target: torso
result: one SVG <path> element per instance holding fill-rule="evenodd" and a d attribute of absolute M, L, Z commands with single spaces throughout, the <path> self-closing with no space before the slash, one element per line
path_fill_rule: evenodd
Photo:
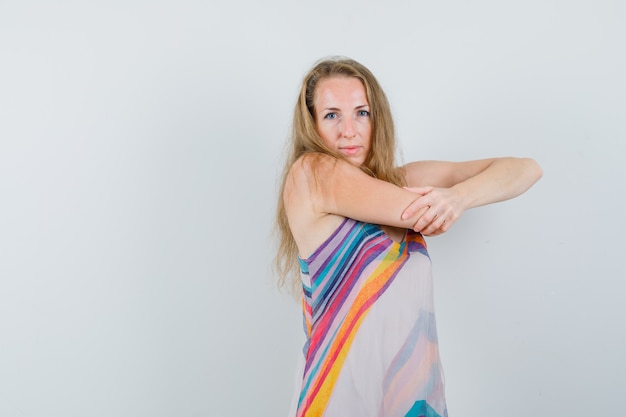
<path fill-rule="evenodd" d="M 305 230 L 295 229 L 292 225 L 292 232 L 299 250 L 299 254 L 301 258 L 305 259 L 312 253 L 325 241 L 332 235 L 345 219 L 345 217 L 331 214 L 325 214 L 309 222 L 310 226 Z M 389 226 L 380 226 L 387 236 L 396 242 L 402 242 L 406 235 L 407 230 L 400 228 Z"/>
<path fill-rule="evenodd" d="M 432 279 L 429 259 L 424 241 L 419 233 L 408 230 L 402 243 L 394 242 L 379 226 L 344 218 L 341 224 L 307 259 L 299 259 L 303 289 L 303 313 L 306 341 L 303 351 L 302 373 L 295 394 L 292 415 L 300 417 L 350 415 L 362 417 L 423 415 L 435 417 L 446 416 L 443 375 L 439 358 L 432 294 Z"/>

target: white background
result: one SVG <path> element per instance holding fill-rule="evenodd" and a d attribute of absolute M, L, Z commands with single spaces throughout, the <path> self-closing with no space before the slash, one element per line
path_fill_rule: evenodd
<path fill-rule="evenodd" d="M 315 60 L 328 55 L 349 55 L 372 69 L 387 92 L 395 115 L 404 162 L 419 159 L 463 160 L 506 155 L 533 157 L 544 167 L 544 179 L 517 200 L 468 211 L 448 234 L 428 240 L 434 265 L 439 333 L 451 417 L 626 415 L 623 396 L 626 383 L 624 197 L 626 173 L 626 3 L 616 0 L 442 1 L 136 1 L 4 1 L 0 1 L 0 417 L 147 416 L 283 416 L 288 410 L 301 334 L 300 306 L 275 288 L 270 263 L 274 250 L 271 232 L 282 154 L 300 81 Z"/>

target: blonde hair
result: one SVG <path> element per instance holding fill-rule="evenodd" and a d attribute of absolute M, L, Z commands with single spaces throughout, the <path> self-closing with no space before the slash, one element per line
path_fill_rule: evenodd
<path fill-rule="evenodd" d="M 278 246 L 274 264 L 278 277 L 278 286 L 283 286 L 290 281 L 291 291 L 297 288 L 299 268 L 298 261 L 298 249 L 288 224 L 283 198 L 286 179 L 290 168 L 301 156 L 311 153 L 327 154 L 339 159 L 346 159 L 326 146 L 316 130 L 315 119 L 314 97 L 318 81 L 328 78 L 339 77 L 350 77 L 357 78 L 363 83 L 370 108 L 370 117 L 372 129 L 371 146 L 369 154 L 360 168 L 370 176 L 401 186 L 405 184 L 403 174 L 395 165 L 396 142 L 393 121 L 388 100 L 380 85 L 374 76 L 365 66 L 351 59 L 342 57 L 325 58 L 315 64 L 303 80 L 297 102 L 295 106 L 290 144 L 282 175 L 280 191 L 278 197 L 276 221 L 276 232 L 278 240 Z"/>

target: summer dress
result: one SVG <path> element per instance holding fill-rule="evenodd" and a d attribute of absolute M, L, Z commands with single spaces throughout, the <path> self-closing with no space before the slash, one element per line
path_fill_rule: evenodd
<path fill-rule="evenodd" d="M 298 417 L 447 417 L 443 373 L 440 362 L 433 304 L 431 264 L 423 237 L 409 229 L 402 243 L 394 241 L 378 226 L 346 218 L 334 233 L 307 259 L 300 259 L 303 294 L 303 312 L 306 341 L 291 415 Z"/>

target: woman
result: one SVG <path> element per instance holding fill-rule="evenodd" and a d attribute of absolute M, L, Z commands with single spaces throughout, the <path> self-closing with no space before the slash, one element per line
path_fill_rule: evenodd
<path fill-rule="evenodd" d="M 434 315 L 430 262 L 422 236 L 445 233 L 465 209 L 516 197 L 541 177 L 540 167 L 532 159 L 498 158 L 457 163 L 432 161 L 410 163 L 399 168 L 394 165 L 395 147 L 394 129 L 388 101 L 378 82 L 368 69 L 354 60 L 338 58 L 324 60 L 315 65 L 304 79 L 294 115 L 291 151 L 286 165 L 279 199 L 277 219 L 280 241 L 277 263 L 281 284 L 297 275 L 295 282 L 301 289 L 306 339 L 300 376 L 292 413 L 297 416 L 447 416 Z"/>

